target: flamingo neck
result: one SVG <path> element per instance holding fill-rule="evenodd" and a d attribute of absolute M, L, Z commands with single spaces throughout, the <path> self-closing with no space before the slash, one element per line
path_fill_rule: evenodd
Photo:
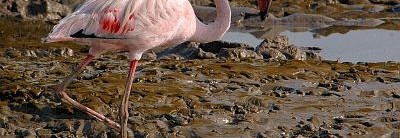
<path fill-rule="evenodd" d="M 221 39 L 222 37 L 226 32 L 229 28 L 231 23 L 231 11 L 228 0 L 214 0 L 216 6 L 217 16 L 214 22 L 207 25 L 203 23 L 198 19 L 197 18 L 196 25 L 196 30 L 194 34 L 191 39 L 191 41 L 199 42 L 201 43 L 205 43 Z"/>

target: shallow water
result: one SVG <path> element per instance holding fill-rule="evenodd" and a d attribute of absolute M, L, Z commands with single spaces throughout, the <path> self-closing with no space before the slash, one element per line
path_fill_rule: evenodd
<path fill-rule="evenodd" d="M 325 36 L 318 35 L 311 32 L 293 32 L 287 31 L 280 33 L 289 37 L 289 43 L 297 46 L 314 47 L 318 47 L 322 48 L 321 55 L 324 59 L 331 60 L 338 60 L 344 62 L 375 62 L 396 61 L 400 61 L 400 54 L 397 53 L 400 51 L 400 31 L 387 30 L 379 29 L 369 29 L 365 30 L 352 30 L 345 34 L 335 33 Z M 226 36 L 222 40 L 233 42 L 238 42 L 247 43 L 252 46 L 257 46 L 262 40 L 257 38 L 249 33 L 235 32 L 228 32 Z"/>
<path fill-rule="evenodd" d="M 228 32 L 223 36 L 222 40 L 226 41 L 231 42 L 245 43 L 250 45 L 254 47 L 256 47 L 264 40 L 260 39 L 259 39 L 249 33 L 239 32 Z"/>

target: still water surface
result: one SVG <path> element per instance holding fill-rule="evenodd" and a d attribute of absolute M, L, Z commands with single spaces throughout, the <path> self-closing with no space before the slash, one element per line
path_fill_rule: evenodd
<path fill-rule="evenodd" d="M 318 47 L 322 49 L 320 54 L 324 59 L 331 60 L 339 60 L 342 62 L 371 62 L 400 61 L 400 31 L 391 30 L 375 29 L 371 29 L 367 30 L 354 30 L 347 33 L 346 34 L 334 33 L 327 36 L 320 36 L 314 38 L 315 34 L 311 32 L 293 32 L 287 31 L 280 33 L 289 37 L 289 43 L 298 46 L 314 47 Z M 257 38 L 249 33 L 235 32 L 229 32 L 224 36 L 223 40 L 227 41 L 234 42 L 246 43 L 253 46 L 257 46 L 262 40 Z"/>

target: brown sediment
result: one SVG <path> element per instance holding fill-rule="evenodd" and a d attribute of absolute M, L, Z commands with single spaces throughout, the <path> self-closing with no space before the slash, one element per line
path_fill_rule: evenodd
<path fill-rule="evenodd" d="M 396 97 L 400 88 L 399 79 L 400 64 L 396 63 L 341 63 L 334 61 L 276 61 L 254 60 L 240 61 L 212 59 L 210 60 L 167 60 L 145 61 L 139 65 L 132 91 L 130 128 L 136 131 L 136 135 L 163 136 L 169 136 L 173 135 L 210 137 L 217 136 L 255 136 L 259 135 L 276 136 L 314 136 L 323 133 L 327 135 L 346 136 L 350 135 L 361 136 L 382 136 L 396 130 L 398 101 Z M 1 58 L 1 102 L 2 110 L 0 115 L 8 119 L 0 121 L 0 127 L 6 132 L 3 136 L 24 135 L 26 130 L 28 135 L 38 135 L 43 132 L 30 132 L 40 128 L 50 135 L 63 136 L 74 136 L 82 133 L 87 136 L 116 135 L 110 129 L 79 111 L 59 104 L 52 87 L 69 72 L 70 68 L 79 61 L 79 56 L 62 58 L 73 62 L 60 62 L 60 59 L 42 58 L 33 58 L 26 62 L 26 57 L 18 58 Z M 80 102 L 115 119 L 120 96 L 122 92 L 128 62 L 124 60 L 119 61 L 118 55 L 107 55 L 107 61 L 102 58 L 98 59 L 68 88 L 68 92 Z M 98 68 L 96 64 L 109 66 L 109 70 Z M 82 130 L 77 129 L 88 123 L 90 128 Z M 363 87 L 369 83 L 376 83 L 377 87 Z M 54 72 L 49 71 L 57 66 L 62 70 Z M 349 113 L 358 114 L 355 119 Z M 71 123 L 76 127 L 65 127 Z M 308 120 L 316 117 L 316 122 Z M 22 133 L 13 133 L 15 130 Z M 58 61 L 57 65 L 51 64 Z M 31 128 L 34 123 L 35 129 Z M 354 127 L 358 129 L 349 129 Z"/>
<path fill-rule="evenodd" d="M 369 137 L 398 136 L 399 130 L 400 64 L 396 62 L 366 63 L 354 63 L 320 60 L 279 60 L 247 59 L 198 59 L 184 60 L 164 59 L 162 60 L 147 60 L 141 61 L 136 74 L 130 99 L 130 111 L 129 126 L 137 137 L 299 137 Z M 54 86 L 66 77 L 87 51 L 87 47 L 69 43 L 61 43 L 41 44 L 40 39 L 48 33 L 53 24 L 37 21 L 16 21 L 12 19 L 0 19 L 0 137 L 115 137 L 119 135 L 99 122 L 78 110 L 61 103 L 54 93 Z M 124 52 L 116 54 L 106 54 L 97 59 L 69 86 L 67 91 L 73 98 L 117 121 L 117 113 L 129 65 Z M 323 35 L 335 32 L 344 32 L 355 28 L 347 27 L 332 27 L 319 30 Z M 388 21 L 377 28 L 395 29 L 399 21 Z M 73 54 L 65 54 L 63 46 L 71 48 Z M 278 3 L 272 13 L 277 13 L 282 3 Z M 248 1 L 236 1 L 241 5 L 252 4 Z M 381 13 L 368 16 L 381 17 Z M 38 55 L 32 57 L 32 52 L 27 54 L 31 50 Z M 307 5 L 297 3 L 303 7 Z M 388 13 L 385 17 L 392 15 Z"/>

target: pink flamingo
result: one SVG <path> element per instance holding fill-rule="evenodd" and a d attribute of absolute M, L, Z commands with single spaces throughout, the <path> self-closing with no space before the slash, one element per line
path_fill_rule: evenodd
<path fill-rule="evenodd" d="M 43 39 L 45 43 L 63 41 L 74 41 L 91 47 L 88 54 L 71 74 L 62 83 L 58 85 L 55 91 L 60 96 L 62 101 L 68 103 L 99 120 L 120 132 L 122 137 L 127 138 L 128 101 L 136 67 L 143 52 L 158 46 L 169 45 L 175 45 L 187 41 L 192 41 L 204 43 L 220 39 L 230 27 L 231 19 L 231 12 L 228 0 L 214 0 L 217 11 L 216 21 L 207 25 L 198 20 L 188 0 L 86 0 L 75 12 L 61 20 L 59 24 L 55 26 L 52 31 L 47 37 Z M 101 114 L 81 104 L 69 97 L 65 91 L 67 87 L 78 74 L 96 57 L 107 52 L 118 52 L 121 51 L 128 51 L 130 56 L 130 69 L 119 112 L 120 120 L 120 124 L 115 122 Z M 266 17 L 262 12 L 266 12 L 269 6 L 265 0 L 259 0 L 260 8 L 260 15 Z"/>

